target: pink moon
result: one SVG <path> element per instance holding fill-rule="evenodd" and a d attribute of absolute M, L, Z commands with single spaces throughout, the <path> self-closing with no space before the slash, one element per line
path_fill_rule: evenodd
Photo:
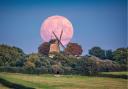
<path fill-rule="evenodd" d="M 49 42 L 51 39 L 55 39 L 55 35 L 54 37 L 53 32 L 57 35 L 58 38 L 60 38 L 61 31 L 63 30 L 63 32 L 61 40 L 62 44 L 65 45 L 69 43 L 73 35 L 73 28 L 72 24 L 68 19 L 63 16 L 51 16 L 49 17 L 45 20 L 41 26 L 40 34 L 42 39 L 43 39 L 44 42 Z"/>

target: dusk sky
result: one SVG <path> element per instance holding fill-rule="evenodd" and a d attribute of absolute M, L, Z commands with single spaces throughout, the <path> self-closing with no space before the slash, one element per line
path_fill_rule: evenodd
<path fill-rule="evenodd" d="M 71 21 L 72 24 L 74 29 L 74 34 L 72 39 L 71 42 L 75 42 L 80 44 L 83 48 L 84 49 L 84 53 L 82 54 L 87 54 L 89 49 L 94 46 L 98 46 L 104 49 L 113 49 L 113 50 L 120 47 L 127 47 L 127 41 L 128 43 L 127 36 L 127 0 L 0 0 L 0 44 L 7 44 L 9 45 L 18 47 L 23 49 L 25 53 L 29 53 L 36 52 L 38 51 L 38 47 L 43 41 L 40 35 L 40 31 L 41 25 L 46 18 L 50 16 L 57 15 L 63 16 L 67 18 Z"/>

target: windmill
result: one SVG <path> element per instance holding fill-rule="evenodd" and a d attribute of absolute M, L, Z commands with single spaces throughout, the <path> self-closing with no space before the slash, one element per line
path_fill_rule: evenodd
<path fill-rule="evenodd" d="M 63 44 L 62 45 L 61 39 L 63 34 L 63 30 L 61 30 L 61 33 L 59 39 L 53 30 L 52 33 L 53 34 L 55 38 L 50 40 L 50 48 L 49 52 L 50 54 L 55 53 L 59 53 L 60 51 L 60 44 L 64 50 L 65 48 Z"/>
<path fill-rule="evenodd" d="M 70 41 L 73 35 L 73 28 L 72 24 L 66 17 L 62 16 L 54 15 L 56 16 L 51 16 L 46 19 L 43 23 L 41 27 L 40 33 L 41 37 L 44 41 L 44 42 L 48 42 L 50 43 L 50 47 L 49 54 L 56 52 L 56 53 L 60 53 L 60 45 L 61 47 L 61 48 L 65 49 L 65 48 L 64 46 L 68 44 Z M 59 33 L 57 32 L 55 31 L 59 31 Z"/>

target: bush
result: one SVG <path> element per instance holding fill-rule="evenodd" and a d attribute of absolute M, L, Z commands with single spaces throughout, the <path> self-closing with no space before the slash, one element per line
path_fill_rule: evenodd
<path fill-rule="evenodd" d="M 22 49 L 16 47 L 12 47 L 7 45 L 1 45 L 0 43 L 0 66 L 16 66 L 16 61 L 17 61 L 23 58 L 25 54 L 24 53 L 22 50 Z"/>
<path fill-rule="evenodd" d="M 41 74 L 48 73 L 48 69 L 44 67 L 37 68 L 29 69 L 22 67 L 0 67 L 0 72 L 6 72 L 17 73 L 21 73 L 34 74 Z"/>
<path fill-rule="evenodd" d="M 94 75 L 98 73 L 96 72 L 113 71 L 117 71 L 126 70 L 127 68 L 127 66 L 122 64 L 123 65 L 120 65 L 116 62 L 109 60 L 101 60 L 100 58 L 93 56 L 86 56 L 76 57 L 71 55 L 57 54 L 52 58 L 45 56 L 43 56 L 39 54 L 30 54 L 25 57 L 25 59 L 22 59 L 18 62 L 17 60 L 17 67 L 6 66 L 0 67 L 0 71 L 2 72 L 6 72 L 23 73 L 40 74 L 46 73 L 63 74 L 73 74 L 90 75 Z"/>
<path fill-rule="evenodd" d="M 16 73 L 20 73 L 21 71 L 21 73 L 25 71 L 24 68 L 20 67 L 8 67 L 4 66 L 6 67 L 0 67 L 0 72 L 9 72 Z"/>
<path fill-rule="evenodd" d="M 52 65 L 52 72 L 55 74 L 63 74 L 64 70 L 62 69 L 60 65 Z"/>
<path fill-rule="evenodd" d="M 64 74 L 73 74 L 71 73 L 72 67 L 68 66 L 70 67 L 67 66 L 65 67 L 63 67 Z"/>

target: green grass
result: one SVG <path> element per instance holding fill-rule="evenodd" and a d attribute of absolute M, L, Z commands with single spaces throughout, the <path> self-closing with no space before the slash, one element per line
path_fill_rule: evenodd
<path fill-rule="evenodd" d="M 9 88 L 1 84 L 0 85 L 0 89 L 9 89 Z"/>
<path fill-rule="evenodd" d="M 96 77 L 87 76 L 71 75 L 63 75 L 59 77 L 54 77 L 56 76 L 48 74 L 40 75 L 23 74 L 15 73 L 0 73 L 0 78 L 2 78 L 11 82 L 19 84 L 26 86 L 31 87 L 38 89 L 127 89 L 127 84 L 128 80 L 119 78 L 112 78 Z"/>
<path fill-rule="evenodd" d="M 106 74 L 119 75 L 127 75 L 128 77 L 128 72 L 126 71 L 122 71 L 124 72 L 101 72 L 101 74 Z"/>

